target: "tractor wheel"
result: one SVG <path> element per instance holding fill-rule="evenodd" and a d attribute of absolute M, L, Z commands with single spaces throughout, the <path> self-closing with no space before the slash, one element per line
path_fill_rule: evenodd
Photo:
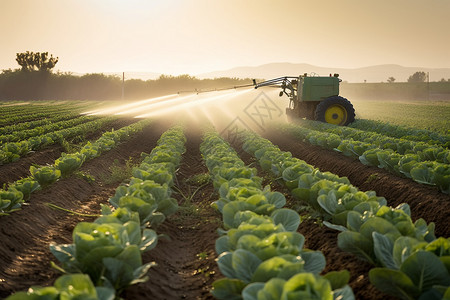
<path fill-rule="evenodd" d="M 345 126 L 349 124 L 354 121 L 355 115 L 354 109 L 352 104 L 346 99 L 342 97 L 338 96 L 332 96 L 320 102 L 317 106 L 315 113 L 315 118 L 316 120 L 332 124 Z"/>

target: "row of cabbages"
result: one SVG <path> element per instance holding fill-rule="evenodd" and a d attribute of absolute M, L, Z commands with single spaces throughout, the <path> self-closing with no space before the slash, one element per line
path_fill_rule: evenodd
<path fill-rule="evenodd" d="M 63 121 L 68 124 L 63 128 L 40 134 L 39 133 L 25 140 L 17 141 L 11 141 L 0 143 L 0 165 L 14 162 L 20 159 L 20 157 L 24 156 L 32 151 L 38 150 L 44 147 L 58 142 L 62 143 L 65 139 L 76 136 L 83 136 L 87 133 L 97 130 L 107 123 L 112 121 L 115 117 L 106 117 L 94 120 L 90 117 L 81 117 L 81 118 L 69 121 Z M 81 124 L 75 122 L 75 121 L 82 122 Z"/>
<path fill-rule="evenodd" d="M 412 127 L 408 126 L 391 124 L 388 122 L 377 120 L 361 119 L 357 119 L 352 123 L 347 126 L 353 128 L 365 131 L 369 131 L 374 132 L 392 137 L 400 138 L 415 141 L 421 141 L 431 145 L 440 145 L 449 149 L 450 145 L 450 131 L 439 133 L 432 130 L 417 128 Z"/>
<path fill-rule="evenodd" d="M 373 191 L 363 192 L 352 186 L 346 177 L 340 177 L 329 172 L 322 172 L 298 158 L 292 157 L 291 153 L 282 151 L 268 140 L 250 132 L 245 132 L 241 135 L 244 150 L 257 158 L 262 168 L 282 179 L 295 198 L 308 204 L 322 215 L 326 226 L 342 231 L 338 236 L 338 245 L 342 250 L 352 253 L 377 267 L 369 272 L 370 281 L 383 292 L 405 299 L 450 299 L 450 239 L 434 237 L 434 223 L 427 224 L 425 220 L 419 219 L 415 222 L 411 221 L 409 204 L 402 204 L 395 208 L 387 206 L 386 199 L 378 196 Z"/>
<path fill-rule="evenodd" d="M 27 119 L 27 115 L 22 112 L 20 114 L 25 120 L 11 121 L 8 125 L 2 126 L 0 123 L 0 134 L 2 136 L 21 132 L 26 131 L 18 135 L 20 136 L 28 135 L 32 132 L 26 132 L 28 131 L 39 127 L 44 128 L 48 125 L 79 118 L 81 117 L 80 112 L 71 110 L 69 111 L 63 111 L 59 110 L 57 114 L 50 112 L 45 116 L 33 118 L 33 116 L 29 122 Z M 90 116 L 91 119 L 100 118 L 97 116 Z M 11 113 L 8 113 L 8 116 L 1 121 L 3 121 L 9 117 Z M 41 131 L 46 129 L 37 129 Z M 48 129 L 55 130 L 54 128 L 50 128 Z M 5 114 L 6 117 L 6 111 Z"/>
<path fill-rule="evenodd" d="M 136 133 L 140 131 L 152 121 L 147 120 L 143 120 L 115 131 L 106 132 L 98 139 L 94 143 L 88 142 L 79 152 L 68 154 L 64 153 L 55 161 L 54 165 L 46 166 L 30 166 L 30 171 L 31 175 L 25 178 L 20 179 L 9 185 L 7 189 L 0 189 L 0 215 L 6 215 L 19 209 L 25 201 L 29 200 L 32 193 L 41 188 L 46 188 L 60 179 L 70 175 L 81 167 L 84 162 L 99 156 L 104 152 L 108 151 L 115 147 L 119 142 L 124 140 Z"/>
<path fill-rule="evenodd" d="M 211 292 L 217 299 L 243 299 L 247 300 L 266 299 L 326 299 L 355 299 L 352 290 L 347 284 L 349 277 L 349 271 L 331 272 L 323 276 L 319 275 L 325 267 L 325 258 L 321 252 L 303 248 L 305 237 L 296 231 L 300 223 L 300 216 L 294 211 L 283 207 L 286 202 L 284 195 L 270 190 L 270 186 L 262 187 L 262 179 L 256 176 L 256 169 L 245 166 L 232 147 L 215 132 L 206 132 L 200 149 L 220 197 L 213 205 L 222 213 L 224 230 L 219 230 L 220 236 L 216 241 L 216 251 L 218 255 L 218 265 L 221 273 L 227 277 L 215 281 Z"/>
<path fill-rule="evenodd" d="M 437 186 L 443 193 L 450 194 L 450 151 L 446 146 L 432 145 L 421 142 L 415 142 L 410 140 L 388 137 L 376 133 L 359 130 L 352 128 L 342 128 L 321 122 L 307 121 L 302 121 L 300 125 L 286 124 L 280 125 L 282 129 L 314 145 L 320 146 L 324 148 L 341 152 L 347 156 L 352 156 L 358 158 L 364 165 L 374 166 L 385 169 L 394 174 L 412 179 L 419 183 L 433 185 Z"/>
<path fill-rule="evenodd" d="M 419 151 L 423 151 L 424 146 L 442 150 L 450 147 L 450 134 L 440 134 L 429 130 L 411 129 L 405 130 L 405 128 L 400 126 L 390 125 L 386 123 L 382 125 L 378 121 L 359 119 L 347 126 L 338 126 L 327 123 L 308 120 L 298 120 L 298 125 L 311 129 L 335 134 L 344 139 L 350 139 L 369 142 L 376 144 L 382 148 L 390 148 L 401 154 L 410 153 L 415 153 Z"/>
<path fill-rule="evenodd" d="M 17 130 L 9 133 L 5 133 L 0 135 L 0 145 L 12 142 L 16 142 L 28 139 L 32 137 L 41 136 L 47 133 L 52 133 L 59 130 L 68 129 L 91 121 L 95 121 L 97 119 L 101 119 L 97 116 L 92 116 L 86 115 L 84 116 L 79 116 L 75 118 L 69 119 L 64 119 L 60 120 L 56 119 L 52 122 L 43 125 L 25 129 L 21 130 Z"/>
<path fill-rule="evenodd" d="M 30 128 L 48 123 L 54 122 L 54 120 L 69 119 L 79 117 L 83 112 L 99 106 L 99 102 L 79 101 L 68 101 L 64 103 L 49 101 L 34 101 L 31 103 L 21 103 L 13 101 L 7 101 L 0 104 L 0 113 L 2 117 L 0 120 L 0 134 L 2 134 L 25 128 Z"/>
<path fill-rule="evenodd" d="M 66 274 L 58 278 L 53 287 L 31 287 L 28 292 L 21 292 L 10 296 L 7 300 L 24 299 L 90 299 L 111 300 L 116 299 L 127 286 L 146 281 L 146 274 L 150 267 L 155 266 L 153 262 L 142 264 L 142 252 L 152 249 L 157 245 L 158 236 L 154 230 L 155 226 L 164 221 L 167 216 L 176 212 L 178 206 L 176 201 L 170 197 L 173 178 L 185 150 L 184 146 L 185 140 L 182 128 L 177 126 L 170 129 L 164 133 L 158 141 L 158 144 L 149 155 L 144 155 L 143 161 L 140 166 L 133 169 L 133 176 L 128 184 L 119 186 L 115 194 L 109 201 L 113 205 L 114 209 L 102 204 L 102 214 L 93 222 L 81 222 L 77 224 L 73 232 L 73 244 L 57 245 L 50 245 L 51 250 L 62 266 L 52 265 Z"/>

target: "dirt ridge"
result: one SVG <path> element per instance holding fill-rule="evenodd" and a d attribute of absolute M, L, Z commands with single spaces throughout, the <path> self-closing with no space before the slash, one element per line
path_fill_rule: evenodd
<path fill-rule="evenodd" d="M 200 133 L 187 131 L 186 151 L 178 171 L 174 190 L 178 190 L 181 192 L 174 192 L 172 196 L 178 200 L 180 207 L 179 211 L 174 215 L 169 217 L 156 231 L 170 238 L 159 239 L 157 247 L 144 254 L 143 258 L 145 263 L 153 261 L 158 264 L 147 273 L 150 278 L 147 282 L 128 288 L 125 292 L 124 299 L 214 299 L 210 291 L 213 282 L 221 276 L 215 261 L 215 241 L 218 237 L 217 229 L 220 225 L 220 215 L 209 206 L 214 199 L 214 191 L 211 183 L 201 186 L 191 184 L 186 181 L 196 175 L 208 172 L 199 152 L 200 138 Z M 198 191 L 193 195 L 194 190 Z M 187 200 L 190 196 L 193 199 Z"/>

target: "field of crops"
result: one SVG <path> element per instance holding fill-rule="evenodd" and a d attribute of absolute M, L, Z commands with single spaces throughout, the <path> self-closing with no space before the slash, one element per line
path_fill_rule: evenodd
<path fill-rule="evenodd" d="M 79 113 L 96 110 L 102 102 L 54 102 L 27 103 L 4 102 L 0 104 L 0 184 L 0 297 L 10 299 L 41 299 L 37 295 L 48 295 L 51 300 L 63 295 L 71 299 L 114 299 L 115 295 L 127 299 L 303 299 L 440 299 L 450 299 L 450 141 L 449 104 L 436 103 L 440 115 L 417 125 L 378 115 L 371 120 L 360 102 L 358 120 L 346 128 L 304 120 L 291 124 L 279 122 L 257 132 L 239 130 L 231 136 L 204 118 L 194 118 L 188 114 L 167 118 L 154 116 L 142 119 L 113 115 L 87 115 Z M 395 103 L 396 108 L 413 115 L 430 108 L 416 104 Z"/>
<path fill-rule="evenodd" d="M 445 133 L 449 130 L 448 120 L 450 119 L 450 106 L 449 101 L 397 101 L 375 100 L 357 100 L 351 99 L 359 118 L 366 119 L 379 120 L 383 122 L 388 122 L 394 124 L 411 127 L 428 129 L 434 132 Z"/>

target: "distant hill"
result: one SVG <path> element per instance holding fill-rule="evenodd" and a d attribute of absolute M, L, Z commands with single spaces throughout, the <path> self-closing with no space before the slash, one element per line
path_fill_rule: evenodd
<path fill-rule="evenodd" d="M 284 76 L 295 76 L 306 73 L 310 74 L 315 73 L 319 75 L 325 75 L 339 73 L 341 79 L 348 82 L 387 82 L 388 77 L 394 77 L 396 82 L 406 82 L 409 76 L 418 71 L 430 72 L 430 81 L 439 81 L 443 78 L 450 79 L 450 68 L 434 68 L 412 67 L 404 67 L 399 65 L 391 64 L 371 66 L 360 68 L 351 69 L 343 68 L 334 68 L 320 67 L 308 64 L 300 63 L 296 64 L 292 63 L 271 63 L 258 66 L 250 67 L 238 67 L 227 70 L 205 73 L 196 75 L 196 77 L 201 78 L 231 77 L 244 78 L 260 78 L 269 79 Z"/>

